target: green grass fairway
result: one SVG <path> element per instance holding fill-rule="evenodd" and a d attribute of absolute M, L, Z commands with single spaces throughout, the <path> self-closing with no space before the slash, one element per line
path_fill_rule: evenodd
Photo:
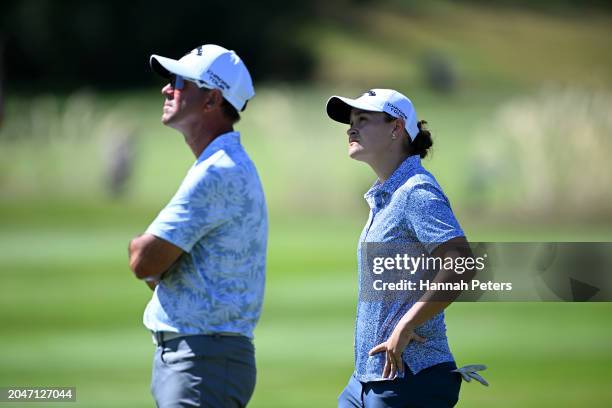
<path fill-rule="evenodd" d="M 102 208 L 43 203 L 18 208 L 4 205 L 0 212 L 0 264 L 2 271 L 0 306 L 1 335 L 0 385 L 43 386 L 77 386 L 78 407 L 151 407 L 153 402 L 149 394 L 150 365 L 154 346 L 141 323 L 141 313 L 151 294 L 146 286 L 132 277 L 126 265 L 126 244 L 155 212 L 118 206 Z M 265 309 L 255 336 L 259 378 L 251 407 L 332 407 L 352 370 L 352 336 L 356 295 L 355 244 L 360 226 L 359 221 L 272 219 Z M 447 319 L 451 346 L 459 364 L 484 363 L 490 367 L 485 374 L 492 387 L 463 383 L 460 407 L 599 407 L 612 400 L 612 349 L 611 304 L 527 303 L 468 303 L 451 305 Z M 39 407 L 47 404 L 22 404 Z"/>

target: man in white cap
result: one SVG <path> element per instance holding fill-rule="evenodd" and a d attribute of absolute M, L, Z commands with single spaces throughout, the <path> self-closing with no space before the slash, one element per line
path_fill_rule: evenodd
<path fill-rule="evenodd" d="M 196 159 L 175 195 L 143 234 L 131 241 L 129 247 L 130 266 L 137 278 L 145 280 L 155 292 L 144 313 L 144 324 L 152 333 L 157 347 L 154 359 L 151 388 L 157 407 L 245 407 L 254 391 L 256 372 L 252 340 L 254 328 L 259 318 L 263 300 L 268 223 L 266 206 L 262 187 L 255 167 L 240 143 L 240 134 L 232 129 L 254 93 L 251 77 L 245 65 L 235 52 L 216 45 L 207 44 L 196 48 L 178 60 L 152 55 L 149 61 L 153 70 L 170 81 L 161 91 L 165 99 L 161 122 L 181 132 Z"/>

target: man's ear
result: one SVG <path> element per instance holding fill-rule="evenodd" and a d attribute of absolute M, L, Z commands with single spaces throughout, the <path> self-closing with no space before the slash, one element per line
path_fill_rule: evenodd
<path fill-rule="evenodd" d="M 223 97 L 221 91 L 217 89 L 213 89 L 208 92 L 207 91 L 207 95 L 205 103 L 205 107 L 208 111 L 208 109 L 213 109 L 217 106 L 221 105 L 223 101 Z"/>

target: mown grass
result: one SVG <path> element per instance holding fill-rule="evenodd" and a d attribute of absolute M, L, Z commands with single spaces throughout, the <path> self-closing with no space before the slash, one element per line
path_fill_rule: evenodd
<path fill-rule="evenodd" d="M 48 202 L 21 208 L 2 206 L 0 240 L 3 283 L 0 299 L 0 318 L 5 328 L 0 342 L 5 352 L 0 359 L 0 383 L 14 385 L 69 385 L 78 387 L 78 406 L 98 407 L 123 406 L 151 406 L 148 387 L 153 346 L 140 320 L 151 291 L 131 276 L 126 264 L 126 243 L 151 216 L 127 207 L 109 207 L 102 211 L 94 207 Z M 358 220 L 272 218 L 265 308 L 255 336 L 259 373 L 258 384 L 252 407 L 331 407 L 352 371 L 352 338 L 356 289 L 355 241 L 360 227 Z M 600 406 L 612 396 L 606 385 L 611 377 L 612 355 L 608 346 L 612 338 L 609 322 L 610 304 L 511 303 L 466 303 L 453 305 L 448 311 L 447 324 L 452 349 L 459 363 L 486 363 L 491 387 L 487 389 L 475 384 L 464 384 L 461 407 L 503 406 Z M 33 216 L 19 222 L 21 213 Z M 475 230 L 475 238 L 489 234 Z M 540 231 L 541 236 L 552 237 L 550 232 Z"/>

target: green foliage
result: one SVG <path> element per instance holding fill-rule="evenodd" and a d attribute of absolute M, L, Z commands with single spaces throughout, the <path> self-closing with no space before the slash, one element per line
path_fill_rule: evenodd
<path fill-rule="evenodd" d="M 315 78 L 328 83 L 366 89 L 373 87 L 395 87 L 410 90 L 427 86 L 427 61 L 433 54 L 446 60 L 451 64 L 459 89 L 469 93 L 476 89 L 499 89 L 505 91 L 538 87 L 547 82 L 585 86 L 591 88 L 612 86 L 609 73 L 612 62 L 608 39 L 612 36 L 612 16 L 582 9 L 567 15 L 527 11 L 520 7 L 497 7 L 493 4 L 477 7 L 467 2 L 423 2 L 418 6 L 400 7 L 392 2 L 384 4 L 348 7 L 340 14 L 314 21 L 305 27 L 302 36 L 303 43 L 311 48 L 318 62 L 314 72 Z"/>
<path fill-rule="evenodd" d="M 298 2 L 289 7 L 280 0 L 216 2 L 189 0 L 173 3 L 160 0 L 136 1 L 104 0 L 73 1 L 29 0 L 24 1 L 4 0 L 0 20 L 0 42 L 5 42 L 4 64 L 12 85 L 28 89 L 47 88 L 56 89 L 80 87 L 84 84 L 104 89 L 116 89 L 151 83 L 151 75 L 146 63 L 152 53 L 178 58 L 195 47 L 204 43 L 218 43 L 235 50 L 245 61 L 257 81 L 272 78 L 290 80 L 308 78 L 313 62 L 311 55 L 293 41 L 295 30 L 314 13 L 314 3 Z"/>

